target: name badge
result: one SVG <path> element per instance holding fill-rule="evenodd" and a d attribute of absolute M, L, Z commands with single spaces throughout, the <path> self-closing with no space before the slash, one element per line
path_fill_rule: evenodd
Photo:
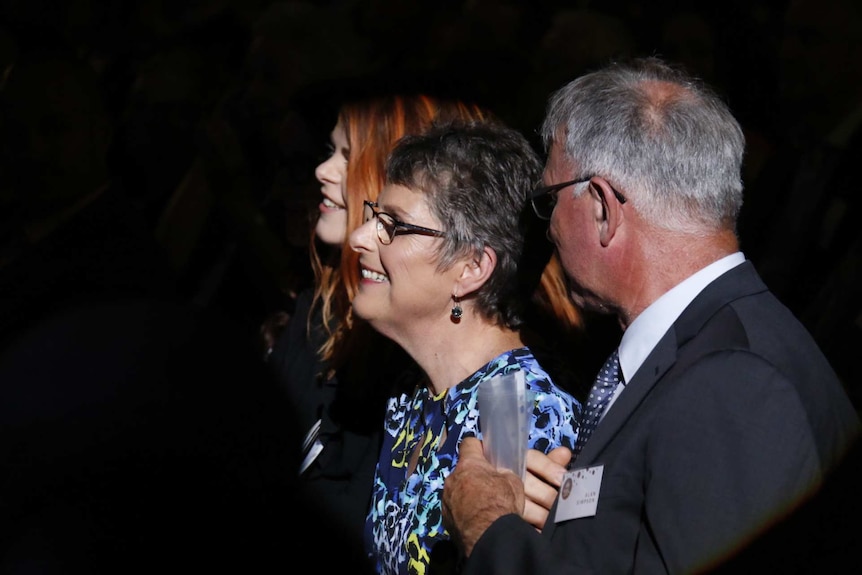
<path fill-rule="evenodd" d="M 603 464 L 592 467 L 574 469 L 565 473 L 558 498 L 555 519 L 555 523 L 585 517 L 594 516 L 596 512 L 603 472 Z"/>

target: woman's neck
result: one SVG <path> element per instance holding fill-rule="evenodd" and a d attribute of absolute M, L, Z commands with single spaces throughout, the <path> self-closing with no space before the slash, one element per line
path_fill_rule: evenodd
<path fill-rule="evenodd" d="M 504 352 L 524 346 L 519 332 L 495 325 L 485 324 L 477 324 L 470 328 L 462 323 L 435 335 L 405 348 L 413 357 L 428 377 L 430 394 L 435 395 L 456 385 L 474 373 L 490 361 Z"/>

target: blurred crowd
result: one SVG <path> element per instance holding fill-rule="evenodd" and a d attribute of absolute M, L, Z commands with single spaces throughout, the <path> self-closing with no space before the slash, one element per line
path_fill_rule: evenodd
<path fill-rule="evenodd" d="M 53 234 L 26 222 L 58 217 L 73 218 L 96 191 L 109 188 L 111 197 L 133 204 L 132 212 L 116 206 L 119 215 L 152 232 L 182 296 L 204 306 L 218 306 L 253 328 L 268 314 L 289 305 L 290 295 L 310 281 L 307 259 L 308 218 L 318 200 L 313 168 L 323 155 L 341 81 L 366 78 L 378 81 L 407 78 L 478 101 L 533 139 L 548 93 L 581 72 L 614 58 L 653 52 L 682 63 L 722 89 L 750 133 L 749 177 L 753 178 L 776 140 L 777 60 L 784 4 L 776 1 L 738 2 L 688 9 L 667 1 L 644 6 L 624 1 L 596 4 L 589 2 L 478 0 L 409 3 L 381 0 L 348 0 L 285 2 L 215 0 L 171 2 L 17 2 L 5 0 L 0 9 L 0 63 L 4 71 L 2 131 L 2 263 L 7 268 Z M 8 295 L 34 297 L 39 294 L 20 286 L 5 295 L 0 324 L 8 334 L 9 314 L 20 316 L 26 311 Z M 131 234 L 131 222 L 118 225 Z"/>
<path fill-rule="evenodd" d="M 0 350 L 8 350 L 34 325 L 65 310 L 128 296 L 180 302 L 227 317 L 233 338 L 253 349 L 261 322 L 279 310 L 291 311 L 295 295 L 313 281 L 307 253 L 320 194 L 313 170 L 323 158 L 342 89 L 358 82 L 409 81 L 480 102 L 540 147 L 536 131 L 549 93 L 577 75 L 614 59 L 654 53 L 683 66 L 716 87 L 746 130 L 745 203 L 739 229 L 743 253 L 755 262 L 768 286 L 806 323 L 839 374 L 856 406 L 862 408 L 858 352 L 862 347 L 862 235 L 856 222 L 861 203 L 855 169 L 862 159 L 862 8 L 853 0 L 728 0 L 721 2 L 446 0 L 407 2 L 399 0 L 156 0 L 92 2 L 88 0 L 1 0 L 0 11 Z M 617 326 L 587 317 L 587 342 L 601 350 L 618 339 Z M 606 353 L 593 353 L 597 362 L 581 368 L 593 374 Z M 137 330 L 136 326 L 105 324 L 105 329 Z"/>
<path fill-rule="evenodd" d="M 0 65 L 4 71 L 0 112 L 0 341 L 7 341 L 33 320 L 80 298 L 121 293 L 173 294 L 200 307 L 216 309 L 235 319 L 253 340 L 263 319 L 283 310 L 289 313 L 296 293 L 312 281 L 307 247 L 320 190 L 313 171 L 323 156 L 340 94 L 359 83 L 410 83 L 478 102 L 534 141 L 548 94 L 579 74 L 614 59 L 654 53 L 685 67 L 720 90 L 746 131 L 745 200 L 739 231 L 745 254 L 757 264 L 771 288 L 807 324 L 859 403 L 859 363 L 852 360 L 862 341 L 860 239 L 854 216 L 860 210 L 853 169 L 862 150 L 858 128 L 862 114 L 860 9 L 852 1 L 770 0 L 695 3 L 669 0 L 654 3 L 475 0 L 400 2 L 394 0 L 238 1 L 225 0 L 112 2 L 0 2 Z M 592 318 L 584 373 L 593 373 L 604 354 L 604 334 L 617 329 Z"/>

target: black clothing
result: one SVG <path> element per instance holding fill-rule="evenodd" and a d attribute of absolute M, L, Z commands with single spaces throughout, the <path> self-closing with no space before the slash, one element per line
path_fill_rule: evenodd
<path fill-rule="evenodd" d="M 302 475 L 301 485 L 309 491 L 309 497 L 323 506 L 332 520 L 345 528 L 360 542 L 370 499 L 374 472 L 378 458 L 387 399 L 400 390 L 413 388 L 420 379 L 419 371 L 403 350 L 364 324 L 356 323 L 356 329 L 362 330 L 362 351 L 358 350 L 328 378 L 329 364 L 321 360 L 317 352 L 325 337 L 320 310 L 314 311 L 310 338 L 307 332 L 307 320 L 312 298 L 312 290 L 306 290 L 298 296 L 293 317 L 277 341 L 269 360 L 279 385 L 292 404 L 295 418 L 304 434 L 320 419 L 320 439 L 324 447 L 312 464 Z"/>
<path fill-rule="evenodd" d="M 858 409 L 862 410 L 862 369 L 857 357 L 862 341 L 862 305 L 859 294 L 862 289 L 862 228 L 858 224 L 862 210 L 862 196 L 859 192 L 858 167 L 862 161 L 862 125 L 859 125 L 843 145 L 787 139 L 765 165 L 760 177 L 748 189 L 739 229 L 743 250 L 757 267 L 764 281 L 781 301 L 795 313 L 811 333 L 841 379 Z"/>

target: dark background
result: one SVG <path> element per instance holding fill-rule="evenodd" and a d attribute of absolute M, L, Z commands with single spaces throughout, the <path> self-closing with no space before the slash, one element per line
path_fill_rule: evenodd
<path fill-rule="evenodd" d="M 746 132 L 745 204 L 738 227 L 743 249 L 776 294 L 800 317 L 824 349 L 859 406 L 862 339 L 862 243 L 857 168 L 862 159 L 862 9 L 855 0 L 589 1 L 441 0 L 436 1 L 352 0 L 273 2 L 262 0 L 1 0 L 0 17 L 0 343 L 10 341 L 35 320 L 77 302 L 122 295 L 166 295 L 230 316 L 254 343 L 260 323 L 275 311 L 291 309 L 291 295 L 311 282 L 307 252 L 311 218 L 319 198 L 313 168 L 323 159 L 339 101 L 357 89 L 417 86 L 482 103 L 534 141 L 549 93 L 579 74 L 619 57 L 658 55 L 686 68 L 715 87 L 730 105 Z M 590 374 L 619 335 L 604 319 L 588 318 L 586 344 L 595 348 L 579 357 Z"/>
<path fill-rule="evenodd" d="M 742 248 L 777 295 L 802 319 L 831 360 L 857 407 L 862 407 L 862 244 L 858 166 L 862 163 L 862 14 L 859 0 L 793 0 L 772 0 L 575 2 L 492 0 L 273 2 L 258 0 L 0 0 L 0 437 L 0 540 L 10 572 L 64 572 L 64 556 L 87 572 L 128 572 L 137 555 L 148 556 L 138 569 L 149 572 L 181 547 L 189 547 L 184 563 L 285 564 L 319 542 L 319 529 L 291 497 L 290 447 L 299 444 L 261 368 L 258 328 L 272 312 L 291 309 L 292 295 L 311 282 L 307 247 L 320 190 L 313 169 L 325 156 L 339 100 L 358 89 L 414 86 L 478 101 L 534 141 L 549 93 L 579 74 L 612 59 L 638 55 L 663 55 L 712 84 L 727 101 L 746 131 L 745 202 L 739 228 Z M 828 490 L 828 506 L 812 506 L 802 518 L 809 525 L 831 525 L 822 537 L 836 543 L 834 571 L 853 553 L 859 504 L 857 475 L 845 472 Z M 589 317 L 576 371 L 593 374 L 620 334 L 611 320 Z M 762 547 L 767 566 L 779 555 L 792 567 L 793 532 Z M 303 539 L 288 534 L 299 523 Z"/>
<path fill-rule="evenodd" d="M 717 88 L 746 131 L 745 204 L 738 227 L 743 249 L 776 294 L 800 317 L 824 349 L 858 406 L 862 368 L 856 358 L 862 347 L 862 243 L 857 168 L 862 159 L 862 8 L 856 0 L 590 1 L 441 0 L 433 1 L 359 0 L 276 2 L 261 0 L 0 0 L 0 246 L 0 342 L 9 340 L 36 319 L 76 301 L 125 294 L 172 294 L 199 308 L 225 313 L 256 343 L 259 324 L 273 312 L 291 309 L 291 295 L 311 282 L 307 248 L 319 193 L 313 169 L 325 156 L 339 101 L 357 89 L 416 86 L 482 103 L 541 147 L 536 134 L 549 93 L 579 74 L 617 58 L 657 54 L 685 68 Z M 612 321 L 588 317 L 581 371 L 592 374 L 619 335 Z"/>

